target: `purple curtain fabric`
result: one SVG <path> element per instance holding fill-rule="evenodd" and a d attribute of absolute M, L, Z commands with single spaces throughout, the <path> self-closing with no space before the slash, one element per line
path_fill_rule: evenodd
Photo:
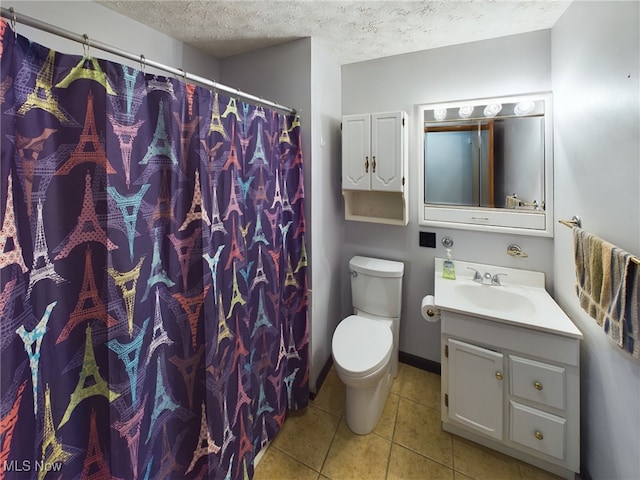
<path fill-rule="evenodd" d="M 2 21 L 0 25 L 1 174 L 0 233 L 0 339 L 1 345 L 0 478 L 128 479 L 251 478 L 255 454 L 278 432 L 289 410 L 308 406 L 307 258 L 305 244 L 303 173 L 299 117 L 285 115 L 170 78 L 151 76 L 126 65 L 59 53 L 17 35 Z"/>

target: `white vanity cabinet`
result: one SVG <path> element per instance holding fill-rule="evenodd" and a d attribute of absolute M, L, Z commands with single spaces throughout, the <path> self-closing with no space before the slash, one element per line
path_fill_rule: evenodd
<path fill-rule="evenodd" d="M 503 353 L 491 350 L 450 338 L 445 347 L 445 355 L 449 360 L 448 377 L 448 391 L 445 403 L 447 407 L 448 416 L 455 421 L 498 440 L 502 439 L 503 427 L 503 410 L 502 406 L 503 390 L 502 372 L 503 368 Z"/>
<path fill-rule="evenodd" d="M 445 430 L 477 442 L 567 478 L 573 478 L 580 469 L 579 400 L 579 338 L 552 332 L 506 324 L 489 319 L 442 310 L 442 423 Z"/>
<path fill-rule="evenodd" d="M 345 218 L 350 220 L 406 225 L 408 221 L 407 202 L 408 197 L 406 176 L 408 171 L 408 117 L 406 112 L 395 112 L 351 115 L 343 116 L 342 123 L 342 189 L 345 202 Z"/>

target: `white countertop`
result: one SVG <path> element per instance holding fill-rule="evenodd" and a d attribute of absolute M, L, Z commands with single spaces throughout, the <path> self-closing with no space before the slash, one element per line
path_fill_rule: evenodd
<path fill-rule="evenodd" d="M 444 259 L 436 257 L 434 286 L 435 305 L 442 310 L 479 317 L 498 322 L 574 338 L 583 338 L 581 332 L 547 292 L 544 287 L 544 273 L 454 260 L 456 280 L 442 279 L 442 266 Z M 467 300 L 464 296 L 459 294 L 459 287 L 488 298 L 493 294 L 514 294 L 516 298 L 526 297 L 531 303 L 522 298 L 523 308 L 502 310 L 499 305 L 487 308 Z M 493 275 L 500 272 L 508 275 L 500 277 L 501 286 L 482 285 L 473 281 L 474 272 L 466 267 L 475 268 L 482 276 L 486 271 Z M 481 290 L 477 292 L 471 289 L 501 289 L 502 291 Z"/>

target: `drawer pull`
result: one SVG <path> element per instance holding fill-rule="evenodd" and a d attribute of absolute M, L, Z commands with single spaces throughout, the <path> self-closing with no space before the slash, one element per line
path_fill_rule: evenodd
<path fill-rule="evenodd" d="M 495 373 L 495 378 L 499 380 L 502 380 L 503 379 L 503 375 L 501 371 L 500 373 L 499 371 Z"/>
<path fill-rule="evenodd" d="M 534 385 L 535 389 L 539 391 L 543 390 L 543 385 L 539 382 L 535 382 Z"/>
<path fill-rule="evenodd" d="M 544 438 L 542 432 L 538 431 L 536 431 L 535 434 L 536 439 L 540 440 L 544 440 L 542 439 Z"/>

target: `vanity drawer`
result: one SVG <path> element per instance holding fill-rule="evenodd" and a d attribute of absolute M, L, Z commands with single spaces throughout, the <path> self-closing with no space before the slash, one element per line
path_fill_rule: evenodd
<path fill-rule="evenodd" d="M 563 410 L 565 409 L 565 368 L 536 361 L 521 357 L 509 355 L 510 377 L 510 384 L 511 394 L 525 399 L 537 402 L 541 404 Z"/>
<path fill-rule="evenodd" d="M 566 419 L 511 401 L 510 404 L 510 439 L 512 441 L 561 460 L 564 460 L 565 454 Z"/>

